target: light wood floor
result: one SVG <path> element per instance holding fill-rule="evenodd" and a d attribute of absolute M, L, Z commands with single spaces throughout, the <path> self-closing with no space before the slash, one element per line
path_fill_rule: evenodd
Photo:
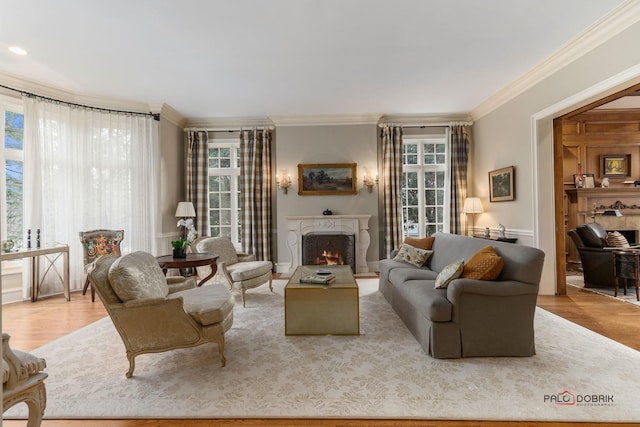
<path fill-rule="evenodd" d="M 640 423 L 595 423 L 496 421 L 428 420 L 387 420 L 275 419 L 198 419 L 156 420 L 141 419 L 137 420 L 44 420 L 42 427 L 183 427 L 235 426 L 252 427 L 279 426 L 358 427 L 387 427 L 398 426 L 421 427 L 513 427 L 536 426 L 556 427 L 575 426 L 608 426 L 623 427 L 640 425 Z M 36 303 L 22 302 L 2 306 L 2 330 L 11 334 L 11 347 L 30 351 L 107 315 L 101 302 L 92 303 L 88 294 L 84 296 L 74 292 L 71 302 L 66 302 L 63 297 L 53 297 L 40 300 Z M 567 296 L 540 296 L 537 303 L 540 307 L 640 351 L 640 307 L 569 286 Z M 25 421 L 3 421 L 6 427 L 25 426 Z"/>

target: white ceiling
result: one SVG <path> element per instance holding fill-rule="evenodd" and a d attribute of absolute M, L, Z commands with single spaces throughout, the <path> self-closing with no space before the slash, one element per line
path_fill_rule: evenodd
<path fill-rule="evenodd" d="M 340 114 L 465 114 L 535 66 L 625 1 L 621 0 L 175 0 L 120 0 L 98 1 L 76 0 L 5 0 L 0 15 L 0 71 L 79 94 L 145 103 L 167 103 L 186 118 L 245 117 Z M 9 45 L 20 45 L 30 53 L 23 58 L 7 52 Z"/>

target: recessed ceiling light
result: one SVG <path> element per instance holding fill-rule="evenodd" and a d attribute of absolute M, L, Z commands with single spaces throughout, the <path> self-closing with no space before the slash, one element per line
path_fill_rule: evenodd
<path fill-rule="evenodd" d="M 15 54 L 20 55 L 22 56 L 27 55 L 27 51 L 24 49 L 20 47 L 16 46 L 11 46 L 7 49 L 10 51 Z"/>

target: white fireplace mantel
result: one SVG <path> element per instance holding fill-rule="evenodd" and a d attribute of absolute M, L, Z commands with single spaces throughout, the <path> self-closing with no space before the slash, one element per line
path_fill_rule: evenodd
<path fill-rule="evenodd" d="M 319 216 L 287 216 L 287 246 L 290 253 L 291 263 L 288 271 L 291 273 L 300 265 L 302 257 L 302 236 L 312 233 L 351 234 L 355 235 L 356 267 L 356 273 L 365 273 L 369 271 L 366 258 L 367 251 L 370 244 L 370 236 L 368 231 L 370 215 L 323 215 Z"/>

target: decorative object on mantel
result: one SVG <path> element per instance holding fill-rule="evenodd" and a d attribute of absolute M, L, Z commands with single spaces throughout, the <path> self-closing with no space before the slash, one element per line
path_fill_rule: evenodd
<path fill-rule="evenodd" d="M 279 174 L 276 175 L 276 186 L 282 190 L 284 195 L 288 193 L 288 188 L 291 187 L 291 178 L 287 171 L 283 171 L 281 179 Z"/>
<path fill-rule="evenodd" d="M 298 164 L 298 195 L 338 195 L 357 194 L 356 181 L 356 173 L 357 163 L 337 163 L 333 164 Z"/>
<path fill-rule="evenodd" d="M 510 201 L 515 200 L 515 171 L 514 166 L 507 167 L 489 172 L 490 202 Z"/>
<path fill-rule="evenodd" d="M 604 177 L 602 180 L 601 185 L 602 188 L 609 188 L 610 184 L 609 179 L 608 177 Z"/>
<path fill-rule="evenodd" d="M 333 214 L 331 210 L 327 209 L 324 212 L 323 210 L 323 215 L 328 216 L 328 215 L 332 215 Z"/>
<path fill-rule="evenodd" d="M 574 177 L 575 187 L 578 188 L 583 188 L 584 186 L 584 176 L 582 172 L 582 167 L 581 163 L 578 163 L 577 169 L 577 173 Z"/>
<path fill-rule="evenodd" d="M 499 224 L 498 231 L 498 239 L 506 239 L 506 229 L 504 225 L 503 224 Z"/>
<path fill-rule="evenodd" d="M 485 227 L 484 232 L 484 233 L 483 237 L 486 238 L 490 238 L 490 231 L 489 227 Z"/>

